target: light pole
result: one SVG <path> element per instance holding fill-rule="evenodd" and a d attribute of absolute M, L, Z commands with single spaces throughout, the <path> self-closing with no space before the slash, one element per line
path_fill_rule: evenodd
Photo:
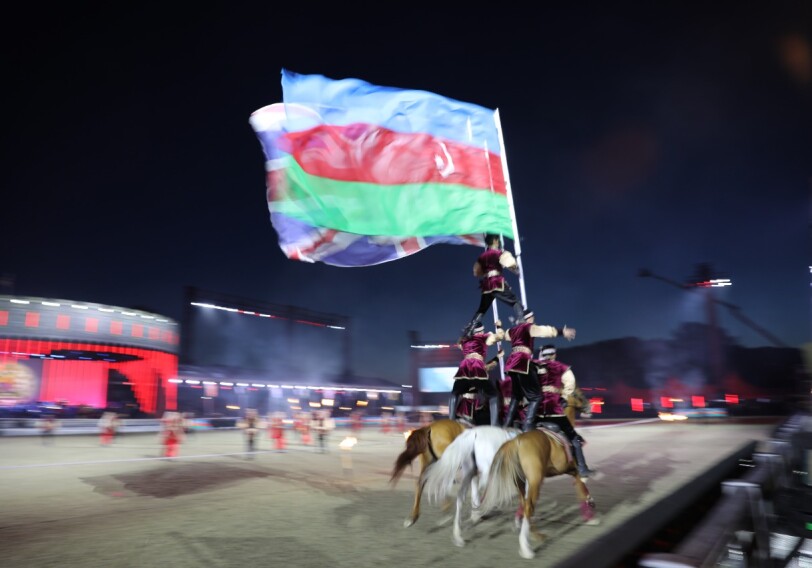
<path fill-rule="evenodd" d="M 715 304 L 727 308 L 731 315 L 766 339 L 773 345 L 777 347 L 787 347 L 787 345 L 770 332 L 758 325 L 743 314 L 739 306 L 717 299 L 710 295 L 708 300 Z M 688 290 L 698 288 L 728 286 L 733 284 L 728 280 L 724 279 L 720 279 L 716 283 L 712 280 L 707 281 L 708 286 L 696 286 L 680 283 L 666 277 L 658 275 L 647 269 L 640 269 L 638 277 L 658 279 L 681 289 Z"/>
<path fill-rule="evenodd" d="M 719 278 L 709 263 L 701 263 L 696 266 L 695 276 L 685 283 L 681 283 L 654 273 L 648 269 L 641 269 L 638 274 L 639 277 L 657 279 L 684 290 L 698 290 L 705 294 L 705 299 L 709 346 L 709 365 L 714 380 L 719 381 L 723 376 L 724 368 L 722 355 L 721 334 L 718 328 L 716 305 L 720 305 L 728 309 L 729 313 L 741 322 L 764 337 L 772 344 L 778 347 L 787 347 L 781 340 L 743 315 L 739 306 L 715 298 L 713 293 L 712 288 L 729 286 L 733 284 L 728 278 Z"/>
<path fill-rule="evenodd" d="M 710 264 L 706 263 L 699 263 L 696 268 L 695 278 L 687 286 L 699 288 L 705 295 L 705 304 L 708 330 L 709 360 L 713 383 L 719 385 L 724 377 L 724 370 L 721 341 L 721 334 L 719 330 L 716 311 L 716 302 L 713 296 L 712 288 L 731 284 L 728 279 L 714 278 L 714 274 Z"/>

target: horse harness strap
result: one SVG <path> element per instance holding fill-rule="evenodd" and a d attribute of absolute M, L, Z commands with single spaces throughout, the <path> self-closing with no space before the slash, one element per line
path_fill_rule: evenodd
<path fill-rule="evenodd" d="M 433 448 L 431 437 L 431 429 L 429 429 L 428 432 L 428 449 L 434 461 L 438 461 L 440 459 L 439 458 L 436 454 Z"/>

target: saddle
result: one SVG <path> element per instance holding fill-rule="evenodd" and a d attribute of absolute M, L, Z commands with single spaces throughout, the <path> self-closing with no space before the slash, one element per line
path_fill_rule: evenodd
<path fill-rule="evenodd" d="M 568 461 L 574 461 L 574 456 L 572 452 L 572 446 L 570 441 L 563 433 L 561 429 L 557 424 L 549 422 L 541 421 L 537 423 L 536 429 L 541 431 L 544 433 L 554 441 L 559 443 L 564 449 L 567 455 Z"/>

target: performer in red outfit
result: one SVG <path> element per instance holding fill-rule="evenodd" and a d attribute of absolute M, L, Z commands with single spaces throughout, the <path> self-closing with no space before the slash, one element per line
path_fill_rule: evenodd
<path fill-rule="evenodd" d="M 277 451 L 285 451 L 285 441 L 284 432 L 285 428 L 284 423 L 284 414 L 280 412 L 275 412 L 271 417 L 269 421 L 269 433 L 271 438 L 274 442 L 274 446 Z"/>
<path fill-rule="evenodd" d="M 498 299 L 510 306 L 514 311 L 517 323 L 522 320 L 523 312 L 523 306 L 506 281 L 502 270 L 507 269 L 518 274 L 518 264 L 511 252 L 503 250 L 499 235 L 489 234 L 485 236 L 486 249 L 477 259 L 473 267 L 473 275 L 480 279 L 481 297 L 479 306 L 472 319 L 463 330 L 462 335 L 467 337 L 476 324 L 481 321 L 495 299 Z"/>
<path fill-rule="evenodd" d="M 349 417 L 350 421 L 350 427 L 353 435 L 356 439 L 360 439 L 360 433 L 363 426 L 363 415 L 360 410 L 356 410 L 351 412 Z"/>
<path fill-rule="evenodd" d="M 545 422 L 551 422 L 558 426 L 571 442 L 581 478 L 587 479 L 595 472 L 588 468 L 583 452 L 583 439 L 576 431 L 565 413 L 563 404 L 575 390 L 576 382 L 570 366 L 556 360 L 556 351 L 554 345 L 546 345 L 542 348 L 540 359 L 533 359 L 530 364 L 537 368 L 542 398 L 538 419 Z"/>
<path fill-rule="evenodd" d="M 490 380 L 485 362 L 485 358 L 488 346 L 493 345 L 504 338 L 504 332 L 501 328 L 501 322 L 496 321 L 496 333 L 490 332 L 486 333 L 483 324 L 476 322 L 471 334 L 460 338 L 458 345 L 463 352 L 464 357 L 456 373 L 449 404 L 449 418 L 453 420 L 457 418 L 457 407 L 460 397 L 469 393 L 483 394 L 488 400 L 491 425 L 498 425 L 498 391 Z M 475 411 L 472 407 L 472 416 Z"/>
<path fill-rule="evenodd" d="M 119 423 L 119 419 L 117 413 L 113 412 L 105 412 L 101 417 L 98 424 L 100 429 L 100 441 L 102 446 L 108 446 L 112 444 L 116 436 Z"/>
<path fill-rule="evenodd" d="M 536 325 L 533 312 L 525 309 L 524 316 L 524 322 L 517 325 L 507 331 L 505 336 L 511 343 L 512 348 L 505 364 L 505 372 L 510 375 L 512 384 L 512 399 L 505 418 L 504 427 L 511 427 L 520 401 L 525 397 L 529 403 L 522 429 L 527 432 L 534 427 L 536 416 L 541 399 L 541 393 L 536 366 L 531 364 L 534 346 L 534 337 L 553 337 L 562 336 L 571 341 L 575 336 L 575 329 L 565 327 L 560 329 L 547 325 Z"/>
<path fill-rule="evenodd" d="M 176 457 L 179 449 L 179 445 L 183 439 L 184 435 L 184 428 L 182 416 L 177 412 L 166 412 L 161 421 L 161 435 L 164 448 L 164 457 Z"/>

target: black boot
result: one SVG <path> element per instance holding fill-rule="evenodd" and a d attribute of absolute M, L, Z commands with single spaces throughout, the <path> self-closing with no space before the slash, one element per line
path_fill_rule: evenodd
<path fill-rule="evenodd" d="M 449 419 L 454 420 L 456 419 L 457 410 L 457 406 L 459 398 L 458 395 L 452 394 L 449 400 Z"/>
<path fill-rule="evenodd" d="M 588 479 L 593 474 L 597 472 L 588 468 L 585 459 L 582 446 L 583 439 L 577 434 L 572 440 L 572 444 L 573 452 L 575 457 L 579 475 L 584 480 Z"/>
<path fill-rule="evenodd" d="M 526 414 L 522 429 L 525 432 L 532 430 L 535 426 L 536 420 L 536 414 L 541 400 L 536 399 L 529 402 L 528 406 L 526 410 Z"/>
<path fill-rule="evenodd" d="M 477 312 L 472 319 L 463 329 L 461 333 L 464 338 L 472 334 L 474 327 L 481 321 L 484 316 L 484 313 Z"/>
<path fill-rule="evenodd" d="M 499 426 L 498 397 L 493 395 L 489 400 L 490 426 Z"/>
<path fill-rule="evenodd" d="M 521 302 L 516 302 L 513 306 L 513 308 L 517 323 L 522 323 L 524 320 L 524 309 Z"/>
<path fill-rule="evenodd" d="M 505 419 L 502 425 L 505 428 L 513 428 L 513 420 L 516 414 L 518 407 L 518 401 L 515 397 L 511 401 L 506 414 Z"/>

